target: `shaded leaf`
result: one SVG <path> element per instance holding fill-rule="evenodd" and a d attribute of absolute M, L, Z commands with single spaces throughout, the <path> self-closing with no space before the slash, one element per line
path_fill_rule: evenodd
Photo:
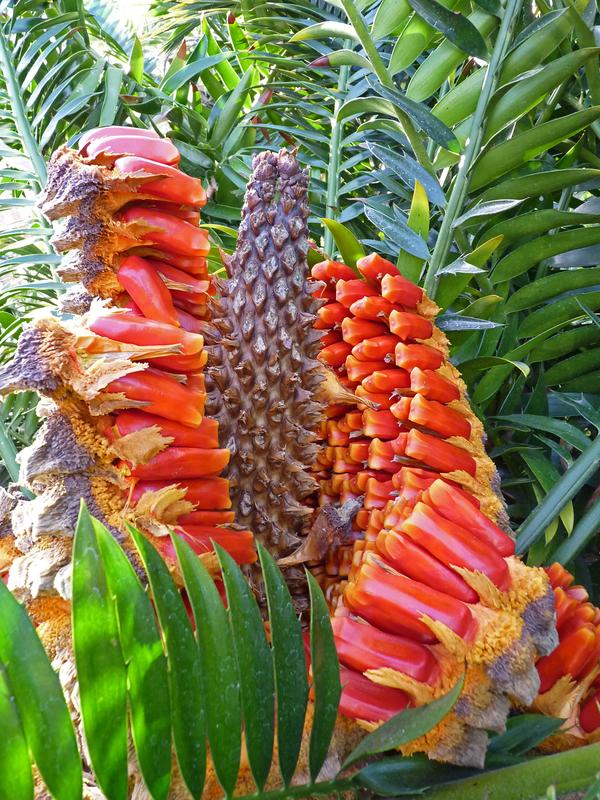
<path fill-rule="evenodd" d="M 444 6 L 434 0 L 407 0 L 415 12 L 434 28 L 445 35 L 449 41 L 466 53 L 484 60 L 488 58 L 487 48 L 483 39 L 476 27 L 462 14 L 452 12 Z"/>
<path fill-rule="evenodd" d="M 168 796 L 171 773 L 171 728 L 167 664 L 155 615 L 150 600 L 125 554 L 111 535 L 102 525 L 96 525 L 96 534 L 110 592 L 116 600 L 120 644 L 127 667 L 128 691 L 132 734 L 140 770 L 146 786 L 152 797 L 158 800 Z"/>
<path fill-rule="evenodd" d="M 97 781 L 103 793 L 113 800 L 126 799 L 128 794 L 127 682 L 126 666 L 119 640 L 116 608 L 108 587 L 97 539 L 97 531 L 100 525 L 90 514 L 82 500 L 73 546 L 73 638 L 84 728 L 91 761 Z"/>
<path fill-rule="evenodd" d="M 310 633 L 311 655 L 311 665 L 314 695 L 314 713 L 309 746 L 309 767 L 312 781 L 315 781 L 325 760 L 335 725 L 341 691 L 339 664 L 326 601 L 316 580 L 308 570 L 306 574 L 308 582 L 311 606 Z"/>
<path fill-rule="evenodd" d="M 259 790 L 263 790 L 271 765 L 274 736 L 274 682 L 272 656 L 265 634 L 263 621 L 253 593 L 233 558 L 219 545 L 215 544 L 226 590 L 229 614 L 238 666 L 244 724 L 245 741 L 251 770 Z"/>
<path fill-rule="evenodd" d="M 285 784 L 289 784 L 295 769 L 302 742 L 305 715 L 308 698 L 308 685 L 301 625 L 294 608 L 289 590 L 281 573 L 271 555 L 262 545 L 258 543 L 258 550 L 264 579 L 272 642 L 275 683 L 277 695 L 277 717 L 278 757 L 282 776 Z"/>
<path fill-rule="evenodd" d="M 211 756 L 219 782 L 227 794 L 231 794 L 235 786 L 240 763 L 242 722 L 240 699 L 240 682 L 232 635 L 226 612 L 215 584 L 198 557 L 181 538 L 173 535 L 172 539 L 178 558 L 196 624 L 197 637 L 202 668 L 203 692 L 206 705 L 206 713 Z"/>

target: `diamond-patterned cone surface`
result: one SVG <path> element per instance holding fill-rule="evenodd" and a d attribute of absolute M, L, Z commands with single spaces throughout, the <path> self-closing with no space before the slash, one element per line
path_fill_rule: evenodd
<path fill-rule="evenodd" d="M 227 473 L 239 522 L 251 529 L 276 554 L 286 554 L 298 546 L 313 510 L 303 502 L 316 492 L 317 485 L 309 470 L 317 455 L 316 433 L 322 418 L 322 405 L 316 396 L 322 377 L 319 362 L 315 360 L 321 335 L 312 328 L 320 304 L 311 296 L 307 281 L 308 219 L 307 176 L 290 153 L 283 151 L 278 154 L 266 152 L 255 157 L 253 173 L 246 193 L 236 250 L 227 263 L 229 278 L 222 286 L 215 323 L 223 335 L 220 341 L 210 347 L 210 373 L 213 389 L 209 393 L 209 412 L 219 420 L 222 445 L 230 450 L 231 458 Z"/>

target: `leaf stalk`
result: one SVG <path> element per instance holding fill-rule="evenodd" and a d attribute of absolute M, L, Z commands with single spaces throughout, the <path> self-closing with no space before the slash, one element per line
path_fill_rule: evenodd
<path fill-rule="evenodd" d="M 501 66 L 511 40 L 513 31 L 523 0 L 509 0 L 503 17 L 483 83 L 470 128 L 468 143 L 463 156 L 451 191 L 434 250 L 427 269 L 423 288 L 430 297 L 434 298 L 439 279 L 438 272 L 446 260 L 452 243 L 454 222 L 461 214 L 467 193 L 471 169 L 480 150 L 485 128 L 486 111 L 497 85 Z"/>

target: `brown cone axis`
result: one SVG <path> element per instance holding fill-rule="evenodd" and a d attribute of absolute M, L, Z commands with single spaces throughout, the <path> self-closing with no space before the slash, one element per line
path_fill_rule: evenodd
<path fill-rule="evenodd" d="M 222 334 L 221 341 L 209 348 L 209 374 L 213 384 L 206 413 L 218 419 L 222 446 L 232 451 L 228 474 L 238 522 L 252 530 L 274 555 L 285 555 L 298 546 L 313 510 L 302 502 L 319 488 L 308 472 L 317 455 L 316 432 L 322 417 L 322 405 L 314 396 L 322 377 L 322 366 L 315 360 L 321 334 L 312 327 L 321 302 L 311 297 L 307 264 L 309 207 L 307 197 L 308 177 L 291 153 L 284 151 L 278 153 L 264 152 L 254 158 L 253 173 L 245 198 L 236 250 L 227 264 L 229 280 L 223 283 L 214 322 Z"/>

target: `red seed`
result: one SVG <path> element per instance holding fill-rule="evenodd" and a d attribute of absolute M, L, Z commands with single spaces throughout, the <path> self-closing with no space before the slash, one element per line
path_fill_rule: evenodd
<path fill-rule="evenodd" d="M 439 368 L 442 364 L 444 359 L 442 353 L 436 349 L 428 345 L 422 344 L 406 344 L 401 342 L 396 346 L 395 353 L 395 361 L 396 365 L 409 371 L 416 367 L 426 370 L 434 370 Z"/>
<path fill-rule="evenodd" d="M 313 266 L 311 270 L 311 277 L 317 280 L 322 281 L 328 284 L 334 284 L 339 280 L 351 280 L 357 277 L 355 272 L 349 267 L 341 263 L 330 260 L 326 260 L 318 263 Z"/>
<path fill-rule="evenodd" d="M 336 368 L 342 366 L 353 348 L 348 344 L 342 341 L 323 348 L 318 355 L 318 359 L 332 368 Z"/>
<path fill-rule="evenodd" d="M 169 290 L 175 299 L 180 298 L 199 303 L 206 303 L 207 296 L 211 291 L 211 286 L 210 281 L 197 278 L 184 271 L 164 262 L 152 259 L 147 260 L 153 265 L 163 280 L 169 281 L 173 284 L 179 284 L 182 288 L 170 288 Z"/>
<path fill-rule="evenodd" d="M 373 478 L 368 478 L 366 485 L 366 489 L 364 493 L 364 507 L 370 510 L 377 509 L 383 509 L 391 498 L 394 490 L 391 480 L 384 481 Z"/>
<path fill-rule="evenodd" d="M 460 399 L 460 392 L 457 386 L 430 369 L 422 369 L 418 367 L 414 367 L 410 373 L 410 386 L 413 392 L 419 394 L 428 399 L 437 401 L 443 403 L 447 403 Z"/>
<path fill-rule="evenodd" d="M 135 223 L 143 227 L 143 232 L 139 236 L 145 242 L 153 243 L 177 254 L 186 255 L 206 256 L 209 251 L 208 235 L 204 230 L 169 214 L 139 205 L 133 205 L 120 213 L 121 221 L 128 223 Z"/>
<path fill-rule="evenodd" d="M 471 425 L 463 415 L 457 411 L 449 408 L 445 405 L 436 401 L 430 401 L 421 396 L 417 395 L 410 400 L 410 407 L 408 419 L 415 424 L 428 429 L 446 438 L 457 436 L 468 440 L 471 435 Z"/>
<path fill-rule="evenodd" d="M 409 637 L 423 643 L 434 643 L 438 639 L 421 620 L 424 615 L 443 623 L 462 638 L 469 638 L 473 632 L 475 623 L 467 605 L 456 599 L 414 580 L 387 570 L 375 558 L 361 565 L 355 582 L 348 585 L 345 598 L 349 608 L 372 624 L 388 632 Z"/>
<path fill-rule="evenodd" d="M 153 426 L 159 427 L 163 436 L 173 438 L 172 445 L 180 447 L 201 448 L 218 448 L 218 424 L 216 420 L 204 417 L 199 427 L 194 428 L 141 411 L 135 410 L 127 410 L 117 413 L 115 421 L 115 427 L 121 437 Z"/>
<path fill-rule="evenodd" d="M 376 296 L 377 292 L 364 281 L 359 279 L 353 279 L 351 280 L 338 280 L 336 284 L 336 301 L 348 308 L 355 302 L 363 297 Z"/>
<path fill-rule="evenodd" d="M 226 478 L 218 477 L 212 477 L 200 479 L 175 481 L 171 480 L 140 480 L 136 482 L 132 494 L 132 501 L 136 504 L 146 491 L 154 492 L 175 484 L 186 489 L 185 499 L 196 504 L 199 510 L 226 510 L 231 508 L 231 501 L 229 495 L 229 482 Z"/>
<path fill-rule="evenodd" d="M 182 355 L 196 355 L 202 352 L 204 340 L 201 335 L 187 332 L 180 327 L 137 316 L 127 312 L 120 312 L 98 317 L 91 322 L 89 326 L 92 331 L 98 335 L 120 342 L 141 346 L 150 345 L 180 345 Z"/>
<path fill-rule="evenodd" d="M 474 477 L 476 472 L 476 461 L 463 449 L 436 437 L 421 432 L 413 428 L 408 434 L 405 447 L 405 455 L 443 473 L 458 470 L 463 470 Z"/>
<path fill-rule="evenodd" d="M 407 279 L 400 275 L 386 274 L 381 281 L 381 289 L 383 297 L 392 302 L 408 308 L 415 308 L 422 299 L 423 295 L 423 290 Z"/>
<path fill-rule="evenodd" d="M 197 526 L 188 526 L 184 529 L 180 529 L 175 532 L 182 538 L 200 555 L 213 550 L 212 542 L 219 544 L 231 555 L 238 564 L 251 564 L 257 560 L 257 554 L 254 548 L 254 537 L 250 531 L 230 531 L 225 529 L 204 527 L 202 531 Z M 175 556 L 174 550 L 171 555 Z"/>
<path fill-rule="evenodd" d="M 317 311 L 317 319 L 314 324 L 314 327 L 318 330 L 332 328 L 339 326 L 347 315 L 348 313 L 347 309 L 338 302 L 328 304 Z"/>
<path fill-rule="evenodd" d="M 353 319 L 352 317 L 346 316 L 341 325 L 344 340 L 350 344 L 355 345 L 366 339 L 379 336 L 389 335 L 389 330 L 386 324 L 359 319 Z"/>
<path fill-rule="evenodd" d="M 85 132 L 79 140 L 78 144 L 80 151 L 84 149 L 89 142 L 99 139 L 111 136 L 128 135 L 132 135 L 156 139 L 160 139 L 159 135 L 152 130 L 130 126 L 107 126 L 105 127 L 95 128 Z"/>
<path fill-rule="evenodd" d="M 229 449 L 213 449 L 170 446 L 153 457 L 147 463 L 138 465 L 131 469 L 131 474 L 135 477 L 149 479 L 171 479 L 175 481 L 181 479 L 193 479 L 208 476 L 215 476 L 222 471 L 229 461 L 230 453 Z"/>
<path fill-rule="evenodd" d="M 148 261 L 136 256 L 129 256 L 121 264 L 118 270 L 117 275 L 119 282 L 129 294 L 146 318 L 172 325 L 179 327 L 180 323 L 169 291 L 156 270 Z"/>
<path fill-rule="evenodd" d="M 374 392 L 384 392 L 391 393 L 397 389 L 402 389 L 408 387 L 410 383 L 410 378 L 409 374 L 406 370 L 395 368 L 389 368 L 376 371 L 362 380 L 362 385 L 367 391 Z"/>
<path fill-rule="evenodd" d="M 377 548 L 394 568 L 405 575 L 424 584 L 464 602 L 471 603 L 477 603 L 479 598 L 475 591 L 469 587 L 462 577 L 437 558 L 427 549 L 400 532 L 393 530 L 382 530 L 377 539 Z"/>
<path fill-rule="evenodd" d="M 510 576 L 506 562 L 485 543 L 477 539 L 472 533 L 461 526 L 444 518 L 423 502 L 418 502 L 407 519 L 402 524 L 401 531 L 449 567 L 456 566 L 483 573 L 501 590 L 506 591 L 510 585 Z"/>
<path fill-rule="evenodd" d="M 169 139 L 149 137 L 138 133 L 138 129 L 132 129 L 133 133 L 128 132 L 123 134 L 111 134 L 90 140 L 84 147 L 85 155 L 91 158 L 96 158 L 101 155 L 105 157 L 130 155 L 149 159 L 162 164 L 171 165 L 177 164 L 181 158 L 177 149 Z"/>
<path fill-rule="evenodd" d="M 364 400 L 377 404 L 378 407 L 382 409 L 389 409 L 392 405 L 392 401 L 389 393 L 375 393 L 369 392 L 364 389 L 363 385 L 356 386 L 355 392 L 356 396 Z"/>
<path fill-rule="evenodd" d="M 388 318 L 390 314 L 396 307 L 381 296 L 372 296 L 370 297 L 364 297 L 354 302 L 350 307 L 350 311 L 356 318 L 377 321 Z"/>
<path fill-rule="evenodd" d="M 339 713 L 344 716 L 355 719 L 360 719 L 373 722 L 386 721 L 410 705 L 410 696 L 401 690 L 376 684 L 355 671 L 342 667 L 340 671 L 341 683 L 343 687 L 339 707 Z"/>
<path fill-rule="evenodd" d="M 371 409 L 366 409 L 363 413 L 363 430 L 365 435 L 372 438 L 389 439 L 393 439 L 398 436 L 399 426 L 398 422 L 392 413 L 387 410 L 375 411 Z"/>
<path fill-rule="evenodd" d="M 394 460 L 394 452 L 391 443 L 374 437 L 369 448 L 368 465 L 371 469 L 380 470 L 390 473 L 396 472 L 397 468 L 397 464 Z"/>
<path fill-rule="evenodd" d="M 213 510 L 198 510 L 182 515 L 178 519 L 178 525 L 185 527 L 188 525 L 193 526 L 212 526 L 233 523 L 235 520 L 235 511 Z"/>
<path fill-rule="evenodd" d="M 401 311 L 393 310 L 389 316 L 389 323 L 390 331 L 404 341 L 416 339 L 429 339 L 432 335 L 433 331 L 433 327 L 430 321 L 418 314 L 406 311 Z"/>
<path fill-rule="evenodd" d="M 116 160 L 114 167 L 124 174 L 134 174 L 140 172 L 153 174 L 162 176 L 157 180 L 143 183 L 139 191 L 143 194 L 150 194 L 178 203 L 185 203 L 195 206 L 204 206 L 206 202 L 206 194 L 200 180 L 184 173 L 180 170 L 161 163 L 144 158 L 132 157 L 124 157 Z"/>
<path fill-rule="evenodd" d="M 536 664 L 536 668 L 540 677 L 540 694 L 547 692 L 561 677 L 569 675 L 576 681 L 584 671 L 595 648 L 597 634 L 593 626 L 588 625 L 575 631 L 560 641 L 559 645 L 551 654 L 540 659 Z"/>
<path fill-rule="evenodd" d="M 399 274 L 395 265 L 378 254 L 373 253 L 361 258 L 357 262 L 357 267 L 366 280 L 378 289 L 384 276 L 389 275 L 398 276 Z"/>
<path fill-rule="evenodd" d="M 352 348 L 352 353 L 358 360 L 367 361 L 382 360 L 394 354 L 395 347 L 399 340 L 395 335 L 383 335 L 363 340 Z"/>
<path fill-rule="evenodd" d="M 142 372 L 130 373 L 113 381 L 105 388 L 105 392 L 111 394 L 123 393 L 128 400 L 139 401 L 146 403 L 145 410 L 149 413 L 195 427 L 199 426 L 202 422 L 206 392 L 201 389 L 184 386 L 177 380 L 157 370 L 150 368 Z"/>
<path fill-rule="evenodd" d="M 444 480 L 438 479 L 427 488 L 423 500 L 445 518 L 466 528 L 484 543 L 495 550 L 503 557 L 514 555 L 515 549 L 514 540 L 474 506 L 468 494 Z"/>
<path fill-rule="evenodd" d="M 550 581 L 552 587 L 555 588 L 559 586 L 566 589 L 568 587 L 573 583 L 574 577 L 560 564 L 556 562 L 545 569 Z"/>
<path fill-rule="evenodd" d="M 342 336 L 341 331 L 337 330 L 331 330 L 322 336 L 320 340 L 320 344 L 322 348 L 328 347 L 329 345 L 337 343 L 342 341 Z"/>
<path fill-rule="evenodd" d="M 438 672 L 438 665 L 435 656 L 425 647 L 411 640 L 380 631 L 372 626 L 347 616 L 332 618 L 332 623 L 338 655 L 341 663 L 360 672 L 386 667 L 408 675 L 420 682 L 433 684 Z"/>
<path fill-rule="evenodd" d="M 353 383 L 359 383 L 373 372 L 385 369 L 386 365 L 385 361 L 360 361 L 351 354 L 345 359 L 345 366 L 348 377 Z M 350 345 L 345 346 L 350 347 Z"/>
<path fill-rule="evenodd" d="M 579 717 L 580 726 L 586 733 L 590 733 L 600 728 L 600 690 L 597 690 L 583 705 Z"/>

